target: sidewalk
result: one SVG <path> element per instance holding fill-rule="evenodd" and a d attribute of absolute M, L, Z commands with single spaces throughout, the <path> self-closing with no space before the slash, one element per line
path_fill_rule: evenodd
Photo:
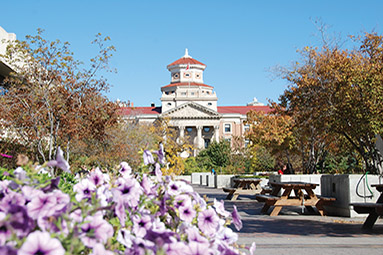
<path fill-rule="evenodd" d="M 367 254 L 372 255 L 379 254 L 383 254 L 383 220 L 379 219 L 372 230 L 363 230 L 362 225 L 365 218 L 350 218 L 331 216 L 310 215 L 300 207 L 283 208 L 279 216 L 273 217 L 266 215 L 262 215 L 260 211 L 263 205 L 250 197 L 240 196 L 238 201 L 231 201 L 225 200 L 225 207 L 228 211 L 232 211 L 235 204 L 242 218 L 243 227 L 239 233 L 239 244 L 249 245 L 253 242 L 256 242 L 257 246 L 256 254 L 265 254 L 269 255 L 278 254 L 308 254 L 312 255 L 321 254 Z M 199 185 L 193 185 L 194 189 L 201 195 L 206 195 L 211 202 L 215 198 L 219 200 L 224 200 L 227 195 L 220 189 L 214 189 Z"/>

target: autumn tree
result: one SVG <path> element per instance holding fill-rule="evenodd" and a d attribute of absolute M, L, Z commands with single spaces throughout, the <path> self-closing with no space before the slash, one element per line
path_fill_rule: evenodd
<path fill-rule="evenodd" d="M 282 110 L 279 110 L 279 114 L 277 111 L 267 113 L 256 111 L 249 111 L 247 114 L 247 119 L 244 123 L 250 126 L 245 135 L 250 142 L 250 149 L 255 157 L 259 148 L 259 146 L 266 148 L 274 155 L 279 154 L 286 158 L 286 163 L 291 163 L 291 151 L 293 151 L 296 145 L 296 141 L 293 132 L 293 119 L 289 116 L 282 113 Z"/>
<path fill-rule="evenodd" d="M 354 39 L 358 46 L 354 49 L 342 49 L 336 46 L 332 47 L 325 45 L 320 49 L 307 47 L 302 51 L 303 63 L 296 66 L 285 75 L 285 79 L 290 82 L 290 86 L 281 97 L 281 103 L 290 114 L 296 116 L 297 120 L 303 121 L 309 119 L 308 130 L 314 129 L 316 139 L 327 139 L 329 135 L 331 140 L 336 140 L 331 137 L 341 136 L 357 151 L 364 162 L 365 170 L 376 173 L 379 156 L 375 148 L 375 140 L 376 134 L 381 134 L 383 130 L 383 37 L 375 33 L 366 33 L 363 37 Z"/>
<path fill-rule="evenodd" d="M 193 146 L 191 145 L 189 137 L 186 134 L 184 137 L 180 137 L 178 131 L 171 125 L 171 121 L 168 117 L 164 117 L 157 120 L 152 126 L 152 131 L 156 136 L 156 140 L 164 145 L 165 156 L 166 160 L 166 165 L 161 168 L 163 174 L 168 175 L 179 175 L 185 173 L 185 161 L 182 155 L 183 153 L 189 156 L 193 150 Z"/>
<path fill-rule="evenodd" d="M 6 92 L 0 98 L 0 118 L 2 122 L 2 131 L 7 131 L 7 137 L 11 137 L 18 143 L 29 147 L 34 154 L 36 160 L 45 161 L 52 159 L 58 146 L 65 150 L 67 159 L 71 150 L 71 144 L 76 140 L 84 140 L 92 138 L 102 140 L 105 135 L 105 127 L 116 122 L 117 118 L 115 113 L 118 106 L 105 98 L 101 93 L 107 91 L 109 86 L 107 82 L 103 77 L 98 77 L 99 73 L 108 70 L 108 62 L 114 50 L 113 46 L 107 46 L 109 37 L 102 38 L 99 33 L 93 43 L 99 50 L 98 55 L 91 60 L 89 67 L 85 67 L 80 61 L 76 60 L 69 48 L 69 43 L 63 43 L 58 40 L 54 41 L 48 41 L 42 37 L 43 31 L 39 29 L 36 36 L 26 36 L 26 41 L 19 41 L 9 42 L 6 54 L 1 56 L 2 60 L 8 63 L 15 72 L 5 79 L 3 86 Z"/>

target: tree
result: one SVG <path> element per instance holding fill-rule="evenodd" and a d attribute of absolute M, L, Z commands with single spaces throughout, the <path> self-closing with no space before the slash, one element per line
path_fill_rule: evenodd
<path fill-rule="evenodd" d="M 72 141 L 79 140 L 85 141 L 93 139 L 104 140 L 106 127 L 117 122 L 116 112 L 118 105 L 110 102 L 101 93 L 107 91 L 109 86 L 104 77 L 98 77 L 99 72 L 108 70 L 108 62 L 115 47 L 105 45 L 110 40 L 107 36 L 103 39 L 99 33 L 93 43 L 99 47 L 99 54 L 92 59 L 89 68 L 83 69 L 82 63 L 74 59 L 73 54 L 69 48 L 69 42 L 62 43 L 58 40 L 50 42 L 42 37 L 43 31 L 39 29 L 36 36 L 26 36 L 26 41 L 19 41 L 11 42 L 7 49 L 7 53 L 0 57 L 16 70 L 4 82 L 5 93 L 0 98 L 0 118 L 2 122 L 3 129 L 19 143 L 28 146 L 35 156 L 35 160 L 42 161 L 51 160 L 54 156 L 56 149 L 60 146 L 66 150 L 68 160 Z"/>
<path fill-rule="evenodd" d="M 231 153 L 230 142 L 225 140 L 220 140 L 222 141 L 218 142 L 213 141 L 208 147 L 208 148 L 203 150 L 198 154 L 197 161 L 202 161 L 204 166 L 206 170 L 210 170 L 215 167 L 225 167 L 230 164 L 230 155 Z"/>
<path fill-rule="evenodd" d="M 249 111 L 247 114 L 247 119 L 245 123 L 250 126 L 245 135 L 250 142 L 250 149 L 252 152 L 253 156 L 259 154 L 260 150 L 259 147 L 268 148 L 272 155 L 282 154 L 286 159 L 287 163 L 291 163 L 291 151 L 295 150 L 296 143 L 295 145 L 296 139 L 293 132 L 294 119 L 284 113 L 284 111 L 274 104 L 273 107 L 277 110 L 270 113 L 266 113 L 255 111 Z"/>
<path fill-rule="evenodd" d="M 375 148 L 375 136 L 383 132 L 383 37 L 374 33 L 366 33 L 363 37 L 353 40 L 360 46 L 350 50 L 343 50 L 336 46 L 332 47 L 326 45 L 319 49 L 306 47 L 302 53 L 304 63 L 293 68 L 284 78 L 290 82 L 290 87 L 286 90 L 281 99 L 282 104 L 290 114 L 296 116 L 300 120 L 310 118 L 309 127 L 315 129 L 316 138 L 327 139 L 326 133 L 335 137 L 340 135 L 358 152 L 364 162 L 365 170 L 376 173 L 379 157 Z M 330 140 L 336 140 L 331 137 L 327 137 Z"/>

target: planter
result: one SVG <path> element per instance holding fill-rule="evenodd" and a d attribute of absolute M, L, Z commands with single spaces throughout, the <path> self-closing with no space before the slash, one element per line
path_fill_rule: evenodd
<path fill-rule="evenodd" d="M 354 175 L 344 174 L 342 175 L 323 175 L 321 179 L 321 191 L 323 196 L 334 197 L 337 199 L 332 205 L 326 207 L 327 212 L 332 215 L 336 215 L 348 217 L 365 217 L 365 214 L 359 214 L 354 211 L 350 205 L 352 203 L 376 202 L 376 201 L 380 194 L 376 189 L 370 186 L 372 184 L 378 184 L 382 182 L 379 180 L 379 176 L 373 175 L 368 175 L 368 184 L 369 188 L 373 193 L 373 198 L 363 198 L 358 195 L 356 189 L 359 181 L 362 175 Z M 369 195 L 370 193 L 366 185 L 361 180 L 358 190 L 359 195 Z"/>

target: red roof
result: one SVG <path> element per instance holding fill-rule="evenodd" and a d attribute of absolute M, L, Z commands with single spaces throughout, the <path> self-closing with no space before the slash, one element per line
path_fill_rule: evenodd
<path fill-rule="evenodd" d="M 225 114 L 235 113 L 244 115 L 251 110 L 261 111 L 267 113 L 271 112 L 274 110 L 268 106 L 218 106 L 217 109 L 218 113 Z M 123 115 L 136 115 L 149 114 L 153 114 L 157 115 L 161 114 L 161 107 L 124 107 L 120 108 L 120 114 Z"/>
<path fill-rule="evenodd" d="M 268 106 L 217 106 L 217 109 L 218 113 L 224 114 L 227 113 L 237 113 L 245 115 L 248 112 L 252 110 L 261 111 L 267 113 L 271 112 L 274 110 Z"/>
<path fill-rule="evenodd" d="M 161 112 L 161 107 L 123 107 L 121 108 L 120 109 L 120 114 L 123 115 L 132 115 L 149 114 L 160 114 Z"/>
<path fill-rule="evenodd" d="M 197 86 L 201 86 L 205 87 L 214 88 L 211 86 L 206 84 L 193 82 L 181 82 L 179 83 L 173 83 L 163 86 L 162 88 L 172 87 L 179 86 L 190 86 L 188 85 Z"/>
<path fill-rule="evenodd" d="M 183 57 L 179 59 L 168 65 L 168 67 L 170 66 L 184 64 L 196 64 L 206 66 L 206 65 L 192 58 L 188 57 Z"/>

